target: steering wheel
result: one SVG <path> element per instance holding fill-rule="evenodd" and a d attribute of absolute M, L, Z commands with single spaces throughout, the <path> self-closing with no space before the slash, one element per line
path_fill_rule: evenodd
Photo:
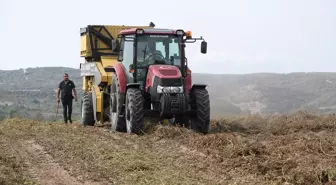
<path fill-rule="evenodd" d="M 153 64 L 166 64 L 165 58 L 164 57 L 161 52 L 152 52 L 154 53 L 147 58 L 150 59 L 151 57 L 154 62 Z"/>
<path fill-rule="evenodd" d="M 164 60 L 165 57 L 163 55 L 160 51 L 155 51 L 153 52 L 148 54 L 148 57 L 147 55 L 146 60 L 148 60 L 152 57 L 156 57 L 153 59 L 158 60 Z"/>

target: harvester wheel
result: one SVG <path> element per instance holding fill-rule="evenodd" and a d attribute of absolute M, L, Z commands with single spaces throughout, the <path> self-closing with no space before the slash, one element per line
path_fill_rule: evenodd
<path fill-rule="evenodd" d="M 210 122 L 210 105 L 209 94 L 207 90 L 208 89 L 194 89 L 191 94 L 192 106 L 191 106 L 194 111 L 195 109 L 196 114 L 195 116 L 191 116 L 191 129 L 197 132 L 202 132 L 200 133 L 206 134 L 209 132 Z"/>
<path fill-rule="evenodd" d="M 124 99 L 125 101 L 125 97 L 124 93 L 121 93 L 119 83 L 118 77 L 116 76 L 117 75 L 113 76 L 110 94 L 110 107 L 109 109 L 110 113 L 111 129 L 115 131 L 124 132 L 126 132 L 126 125 L 125 118 L 119 116 L 122 115 L 123 105 Z"/>
<path fill-rule="evenodd" d="M 91 92 L 84 92 L 83 97 L 81 103 L 81 121 L 80 123 L 85 126 L 89 125 L 90 126 L 94 126 L 95 122 L 94 117 L 93 107 L 92 96 Z"/>
<path fill-rule="evenodd" d="M 127 132 L 129 133 L 133 133 L 140 134 L 144 126 L 144 116 L 143 112 L 144 100 L 140 89 L 136 88 L 131 88 L 127 89 L 125 105 L 125 115 Z"/>

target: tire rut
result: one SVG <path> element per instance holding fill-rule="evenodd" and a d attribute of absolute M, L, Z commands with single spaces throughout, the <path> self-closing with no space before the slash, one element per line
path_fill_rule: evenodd
<path fill-rule="evenodd" d="M 71 176 L 67 170 L 63 168 L 57 163 L 54 161 L 53 157 L 46 152 L 42 146 L 38 144 L 33 140 L 29 140 L 21 143 L 21 148 L 19 151 L 20 155 L 24 158 L 28 169 L 27 171 L 29 175 L 33 178 L 39 183 L 45 185 L 69 185 L 67 184 L 76 185 L 99 185 L 102 183 L 96 182 L 91 182 L 87 181 L 83 182 L 79 181 L 76 177 Z"/>

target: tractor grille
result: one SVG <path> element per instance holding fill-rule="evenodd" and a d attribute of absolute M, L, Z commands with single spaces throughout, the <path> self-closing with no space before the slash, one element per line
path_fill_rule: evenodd
<path fill-rule="evenodd" d="M 160 79 L 161 83 L 160 81 L 160 85 L 165 86 L 182 86 L 182 79 L 180 78 L 176 78 L 178 79 Z"/>

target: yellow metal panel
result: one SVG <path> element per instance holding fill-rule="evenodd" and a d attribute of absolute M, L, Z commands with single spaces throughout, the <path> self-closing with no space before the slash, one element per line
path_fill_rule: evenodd
<path fill-rule="evenodd" d="M 102 61 L 102 65 L 104 68 L 109 66 L 113 66 L 118 63 L 117 57 L 115 56 L 103 56 L 101 57 Z M 106 72 L 107 76 L 107 79 L 108 85 L 112 84 L 112 82 L 113 72 Z"/>
<path fill-rule="evenodd" d="M 110 66 L 112 66 L 118 63 L 117 56 L 102 56 L 101 59 L 102 65 L 104 68 Z"/>
<path fill-rule="evenodd" d="M 107 72 L 108 79 L 107 77 L 108 81 L 107 84 L 108 82 L 108 86 L 109 85 L 113 84 L 112 83 L 113 74 L 115 73 L 111 72 Z"/>
<path fill-rule="evenodd" d="M 98 86 L 93 86 L 93 90 L 95 91 L 96 97 L 96 112 L 102 112 L 102 108 L 103 104 L 102 99 L 103 101 L 102 94 Z"/>
<path fill-rule="evenodd" d="M 134 26 L 114 25 L 90 25 L 93 26 L 103 26 L 107 29 L 108 33 L 107 33 L 104 31 L 100 31 L 101 34 L 107 37 L 109 37 L 108 34 L 112 35 L 113 38 L 117 39 L 118 35 L 121 30 L 132 28 L 152 28 L 149 26 Z M 91 57 L 92 55 L 92 50 L 88 33 L 85 33 L 85 34 L 81 36 L 81 41 L 80 39 L 81 45 L 80 43 L 81 49 L 80 56 L 83 57 Z M 98 50 L 99 52 L 106 53 L 110 53 L 112 52 L 107 45 L 106 45 L 98 39 L 97 41 L 98 42 L 93 44 L 96 45 L 97 45 L 98 48 L 101 48 L 105 50 Z M 93 41 L 94 43 L 96 39 L 94 35 L 92 35 L 92 43 Z M 95 30 L 99 32 L 98 28 Z"/>
<path fill-rule="evenodd" d="M 103 69 L 102 63 L 98 62 L 96 62 L 96 64 L 98 68 L 99 72 L 100 70 L 101 76 L 101 82 L 107 82 L 107 75 L 104 68 Z"/>
<path fill-rule="evenodd" d="M 100 120 L 103 121 L 104 119 L 104 105 L 103 107 L 104 98 L 103 93 L 105 92 L 101 91 L 100 94 L 100 98 L 101 96 L 100 101 L 100 106 L 99 104 L 100 107 L 99 108 L 101 113 L 100 116 Z M 98 108 L 98 103 L 97 106 Z"/>
<path fill-rule="evenodd" d="M 127 26 L 123 25 L 105 25 L 106 28 L 109 32 L 114 38 L 117 38 L 120 31 L 125 29 L 136 28 L 152 28 L 149 26 L 137 26 L 127 25 L 129 26 L 125 25 Z"/>
<path fill-rule="evenodd" d="M 87 34 L 86 34 L 82 36 L 81 36 L 80 51 L 80 56 L 84 57 L 85 56 L 90 56 L 92 55 L 89 43 L 90 43 L 89 40 L 89 38 Z"/>

